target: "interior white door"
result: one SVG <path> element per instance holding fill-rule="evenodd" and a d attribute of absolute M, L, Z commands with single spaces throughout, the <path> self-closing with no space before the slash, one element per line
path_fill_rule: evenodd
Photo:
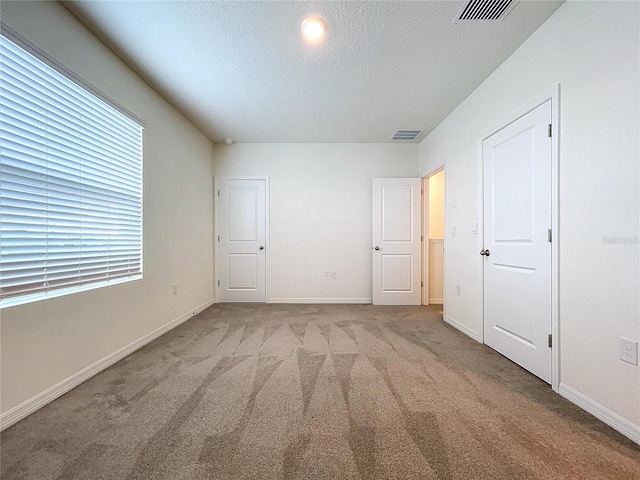
<path fill-rule="evenodd" d="M 219 180 L 219 269 L 218 299 L 222 302 L 266 302 L 266 179 L 231 179 L 225 178 Z"/>
<path fill-rule="evenodd" d="M 550 240 L 552 197 L 551 185 L 552 177 L 552 143 L 548 132 L 551 121 L 551 100 L 502 129 L 483 142 L 484 190 L 484 248 L 481 253 L 484 263 L 484 341 L 488 345 L 547 382 L 551 383 L 551 350 L 548 337 L 551 332 L 551 270 L 552 252 Z"/>
<path fill-rule="evenodd" d="M 421 178 L 378 178 L 373 180 L 373 301 L 374 305 L 421 305 Z"/>

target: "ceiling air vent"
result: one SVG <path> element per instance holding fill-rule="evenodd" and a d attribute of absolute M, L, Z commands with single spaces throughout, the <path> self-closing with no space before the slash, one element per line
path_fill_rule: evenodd
<path fill-rule="evenodd" d="M 391 140 L 414 140 L 422 134 L 423 130 L 403 129 L 399 129 L 392 136 Z"/>
<path fill-rule="evenodd" d="M 519 0 L 468 0 L 461 8 L 452 23 L 480 22 L 493 21 L 502 21 Z"/>

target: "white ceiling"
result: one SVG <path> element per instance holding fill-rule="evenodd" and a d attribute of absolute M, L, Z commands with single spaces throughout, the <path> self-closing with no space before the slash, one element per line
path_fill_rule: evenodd
<path fill-rule="evenodd" d="M 226 136 L 241 142 L 388 142 L 396 129 L 423 129 L 429 133 L 563 3 L 559 1 L 520 1 L 502 22 L 452 24 L 463 1 L 75 1 L 63 4 L 161 94 L 215 142 L 223 142 Z M 322 16 L 329 27 L 324 43 L 308 46 L 300 37 L 300 23 L 309 15 Z"/>

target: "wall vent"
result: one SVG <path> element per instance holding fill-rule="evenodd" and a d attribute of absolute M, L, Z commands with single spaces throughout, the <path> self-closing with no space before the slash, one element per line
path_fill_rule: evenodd
<path fill-rule="evenodd" d="M 391 140 L 414 140 L 422 134 L 423 130 L 405 129 L 398 129 L 392 136 Z"/>
<path fill-rule="evenodd" d="M 514 7 L 518 0 L 467 0 L 461 8 L 452 23 L 462 23 L 473 22 L 471 23 L 494 21 L 502 21 Z"/>

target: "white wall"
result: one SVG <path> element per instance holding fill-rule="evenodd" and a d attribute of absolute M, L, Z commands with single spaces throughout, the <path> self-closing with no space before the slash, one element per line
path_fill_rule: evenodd
<path fill-rule="evenodd" d="M 443 239 L 429 239 L 429 279 L 428 283 L 429 293 L 429 304 L 443 304 L 444 284 L 444 243 Z"/>
<path fill-rule="evenodd" d="M 136 340 L 213 300 L 213 192 L 212 143 L 197 130 L 134 74 L 58 4 L 53 2 L 2 2 L 2 21 L 102 91 L 144 119 L 147 125 L 144 135 L 144 276 L 142 280 L 1 310 L 1 343 L 2 413 L 6 412 Z M 178 295 L 172 296 L 171 283 L 178 283 Z"/>
<path fill-rule="evenodd" d="M 270 177 L 270 236 L 268 250 L 270 261 L 268 301 L 277 302 L 370 302 L 372 297 L 371 260 L 372 214 L 372 178 L 377 177 L 418 177 L 418 144 L 237 144 L 232 146 L 221 145 L 215 147 L 214 171 L 216 176 L 258 175 Z M 336 271 L 337 280 L 324 280 L 324 271 Z"/>
<path fill-rule="evenodd" d="M 452 323 L 475 338 L 482 339 L 482 287 L 481 236 L 471 234 L 472 222 L 481 220 L 481 162 L 479 147 L 481 139 L 525 111 L 539 97 L 560 83 L 560 180 L 559 211 L 560 231 L 555 234 L 559 242 L 560 310 L 560 392 L 597 414 L 640 442 L 640 368 L 618 360 L 619 336 L 638 340 L 640 334 L 639 315 L 639 206 L 640 4 L 636 2 L 571 2 L 566 3 L 436 129 L 420 145 L 420 172 L 430 172 L 446 159 L 447 227 L 457 225 L 457 236 L 447 236 L 446 255 L 446 313 Z M 462 297 L 451 293 L 455 284 L 462 284 Z M 606 238 L 615 236 L 625 243 L 607 243 Z"/>

